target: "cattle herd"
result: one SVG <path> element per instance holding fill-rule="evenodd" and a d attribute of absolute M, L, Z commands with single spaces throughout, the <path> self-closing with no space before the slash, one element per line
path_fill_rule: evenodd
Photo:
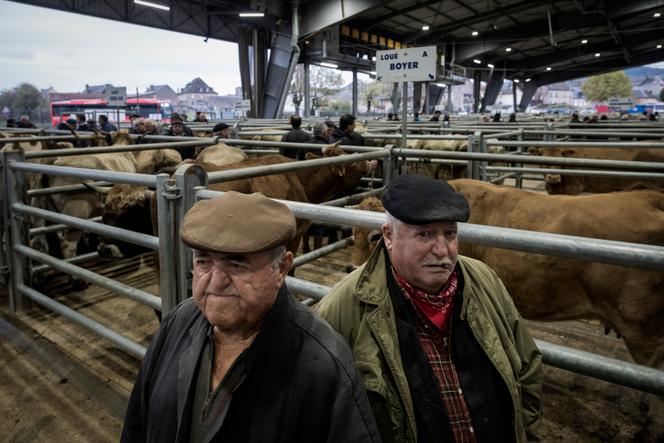
<path fill-rule="evenodd" d="M 664 247 L 664 180 L 641 180 L 633 178 L 587 177 L 543 172 L 528 183 L 535 183 L 535 189 L 527 190 L 468 179 L 466 165 L 420 161 L 400 166 L 397 172 L 426 174 L 439 179 L 448 179 L 453 187 L 467 198 L 472 209 L 469 223 Z M 523 317 L 535 320 L 551 321 L 587 318 L 599 321 L 622 337 L 634 361 L 641 365 L 664 369 L 664 336 L 659 328 L 664 312 L 664 271 L 606 264 L 471 244 L 461 238 L 460 253 L 482 260 L 491 266 L 502 279 Z M 70 187 L 71 191 L 23 197 L 28 205 L 84 219 L 100 217 L 105 224 L 156 236 L 155 190 L 130 184 L 102 185 L 88 183 L 82 187 L 80 179 L 29 172 L 25 177 L 26 189 Z M 357 192 L 363 178 L 372 173 L 372 164 L 364 160 L 353 163 L 327 166 L 211 184 L 207 189 L 218 191 L 259 192 L 273 198 L 318 204 Z M 72 143 L 55 139 L 29 142 L 30 135 L 0 132 L 0 142 L 4 142 L 4 150 L 22 150 L 27 153 L 43 150 L 76 150 L 76 155 L 36 158 L 29 161 L 56 166 L 142 174 L 173 173 L 183 161 L 177 147 L 147 150 L 144 143 L 138 151 L 86 154 L 84 148 L 74 148 Z M 98 238 L 76 229 L 63 229 L 30 238 L 30 247 L 58 258 L 71 259 L 85 252 L 85 246 L 95 248 L 101 257 L 118 258 L 145 252 L 144 248 L 110 239 Z M 650 138 L 650 142 L 662 142 L 662 148 L 640 148 L 638 139 L 623 141 L 625 148 L 612 147 L 584 149 L 562 141 L 558 147 L 538 146 L 527 148 L 523 155 L 661 163 L 662 169 L 655 170 L 664 176 L 664 139 Z M 295 161 L 277 154 L 257 155 L 247 146 L 232 147 L 232 141 L 214 143 L 207 137 L 198 149 L 196 159 L 186 161 L 209 173 L 242 168 L 288 163 Z M 349 252 L 354 266 L 360 266 L 380 237 L 377 230 L 355 227 L 353 231 L 355 244 Z M 467 151 L 469 142 L 462 140 L 419 140 L 411 134 L 407 147 L 424 150 Z M 109 137 L 95 136 L 89 142 L 94 146 L 132 145 L 134 139 L 121 131 Z M 295 253 L 300 249 L 300 240 L 312 222 L 298 218 L 297 236 L 289 247 Z M 368 198 L 356 208 L 370 211 L 384 211 L 378 198 Z M 509 141 L 496 138 L 504 146 L 492 146 L 490 153 L 510 153 Z M 326 157 L 346 155 L 342 148 L 330 146 L 325 152 Z M 373 145 L 396 143 L 396 139 L 367 139 Z M 33 217 L 29 222 L 31 228 L 44 227 L 45 220 Z M 389 177 L 388 167 L 379 166 L 374 175 Z M 277 142 L 272 136 L 252 136 L 244 138 Z M 660 414 L 658 404 L 651 404 L 651 414 Z M 371 124 L 359 131 L 372 134 Z M 15 137 L 21 137 L 21 142 L 8 142 Z M 600 146 L 602 140 L 592 139 Z M 317 158 L 309 152 L 307 158 Z"/>

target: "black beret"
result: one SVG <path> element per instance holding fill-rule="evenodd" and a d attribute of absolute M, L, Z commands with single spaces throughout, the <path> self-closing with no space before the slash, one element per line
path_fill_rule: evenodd
<path fill-rule="evenodd" d="M 229 125 L 225 123 L 222 122 L 215 125 L 212 132 L 218 132 L 223 130 L 229 128 Z"/>
<path fill-rule="evenodd" d="M 456 192 L 446 181 L 438 180 L 415 174 L 409 174 L 396 177 L 384 189 L 381 200 L 386 210 L 397 219 L 410 225 L 421 225 L 441 221 L 455 221 L 464 222 L 468 220 L 470 211 L 468 202 L 464 196 Z"/>

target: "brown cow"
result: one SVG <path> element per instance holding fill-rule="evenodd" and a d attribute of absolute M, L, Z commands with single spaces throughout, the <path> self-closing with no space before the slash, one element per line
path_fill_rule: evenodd
<path fill-rule="evenodd" d="M 656 187 L 664 187 L 664 180 L 647 180 L 636 178 L 599 177 L 590 177 L 554 174 L 545 174 L 545 186 L 548 194 L 561 194 L 578 195 L 582 193 L 602 193 L 611 192 L 633 188 L 637 186 Z M 536 155 L 558 157 L 586 159 L 594 159 L 651 162 L 664 162 L 664 149 L 648 149 L 594 148 L 540 148 L 530 147 L 529 152 Z M 550 166 L 554 168 L 560 168 L 557 166 Z"/>

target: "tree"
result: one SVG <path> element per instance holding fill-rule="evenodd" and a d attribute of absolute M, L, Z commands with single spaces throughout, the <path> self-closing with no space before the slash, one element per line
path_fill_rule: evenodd
<path fill-rule="evenodd" d="M 0 93 L 0 110 L 6 106 L 10 109 L 12 117 L 17 118 L 21 115 L 25 114 L 30 116 L 32 120 L 37 120 L 36 116 L 40 116 L 40 111 L 48 105 L 40 92 L 35 86 L 28 83 L 21 83 L 20 85 L 11 89 L 5 90 Z"/>
<path fill-rule="evenodd" d="M 309 69 L 310 97 L 312 114 L 318 109 L 327 105 L 326 98 L 336 93 L 342 89 L 343 83 L 343 79 L 340 72 L 330 69 L 312 65 Z M 297 65 L 289 90 L 295 109 L 296 113 L 299 113 L 299 109 L 304 97 L 304 71 L 303 66 Z"/>
<path fill-rule="evenodd" d="M 581 89 L 587 98 L 592 101 L 605 101 L 612 97 L 623 98 L 632 97 L 632 85 L 628 76 L 623 71 L 619 71 L 590 77 L 583 85 Z"/>
<path fill-rule="evenodd" d="M 379 82 L 373 82 L 371 83 L 367 83 L 363 85 L 363 88 L 360 94 L 360 98 L 366 105 L 367 113 L 371 113 L 372 106 L 375 108 L 376 103 L 383 100 L 390 95 L 389 88 L 391 84 Z"/>

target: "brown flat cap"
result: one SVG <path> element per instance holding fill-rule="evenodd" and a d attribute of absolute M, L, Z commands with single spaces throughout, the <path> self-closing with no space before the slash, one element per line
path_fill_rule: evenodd
<path fill-rule="evenodd" d="M 186 213 L 180 232 L 182 241 L 193 249 L 215 252 L 244 254 L 261 252 L 280 245 L 284 245 L 294 237 L 296 229 L 295 217 L 286 205 L 270 199 L 260 193 L 246 194 L 230 191 L 219 197 L 198 202 Z"/>

